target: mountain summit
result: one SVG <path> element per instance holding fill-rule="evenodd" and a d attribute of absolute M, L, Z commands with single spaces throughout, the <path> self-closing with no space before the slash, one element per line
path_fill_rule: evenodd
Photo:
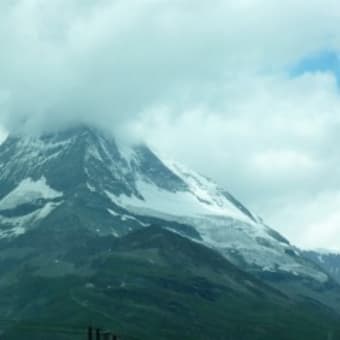
<path fill-rule="evenodd" d="M 340 289 L 331 277 L 317 265 L 304 257 L 302 253 L 225 190 L 209 179 L 176 163 L 163 159 L 144 145 L 126 146 L 119 143 L 111 136 L 97 129 L 86 127 L 79 127 L 56 133 L 33 137 L 9 136 L 0 147 L 0 291 L 0 310 L 4 315 L 26 319 L 33 313 L 36 317 L 55 316 L 67 306 L 72 311 L 77 305 L 77 316 L 98 318 L 98 307 L 102 316 L 109 314 L 101 309 L 108 299 L 128 314 L 138 306 L 148 307 L 163 297 L 170 300 L 157 312 L 166 314 L 173 308 L 192 318 L 190 308 L 195 305 L 202 321 L 212 315 L 209 308 L 226 314 L 227 305 L 216 301 L 233 301 L 236 307 L 245 303 L 247 311 L 253 305 L 263 305 L 262 313 L 267 314 L 266 310 L 281 309 L 284 300 L 302 301 L 306 309 L 312 303 L 338 310 Z M 225 325 L 215 324 L 217 316 L 212 323 L 206 338 L 211 337 L 215 329 L 225 330 Z M 192 305 L 182 306 L 171 300 L 176 297 Z M 144 313 L 136 311 L 136 320 L 142 324 Z M 214 303 L 214 307 L 201 304 L 196 298 Z M 263 339 L 277 337 L 268 330 Z M 126 319 L 120 319 L 118 325 L 131 325 Z M 133 299 L 135 305 L 128 310 L 124 310 Z M 33 287 L 40 287 L 41 293 L 36 292 Z M 248 320 L 254 316 L 241 316 Z M 60 302 L 56 296 L 63 296 Z M 216 338 L 223 338 L 220 333 Z"/>

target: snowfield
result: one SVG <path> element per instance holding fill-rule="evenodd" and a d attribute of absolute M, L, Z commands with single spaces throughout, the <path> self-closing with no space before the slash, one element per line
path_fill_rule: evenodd
<path fill-rule="evenodd" d="M 47 182 L 45 177 L 41 177 L 39 180 L 35 181 L 30 178 L 25 179 L 19 183 L 19 185 L 12 191 L 0 201 L 0 210 L 6 210 L 13 209 L 21 205 L 31 203 L 39 199 L 53 199 L 58 198 L 64 195 L 60 192 L 56 191 L 48 186 Z"/>

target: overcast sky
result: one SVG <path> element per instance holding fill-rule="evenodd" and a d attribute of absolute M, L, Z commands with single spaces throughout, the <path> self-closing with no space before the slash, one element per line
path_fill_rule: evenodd
<path fill-rule="evenodd" d="M 1 0 L 0 5 L 0 127 L 0 140 L 7 132 L 33 133 L 83 122 L 111 128 L 116 133 L 129 139 L 143 139 L 158 151 L 171 158 L 176 159 L 213 178 L 229 190 L 269 224 L 300 246 L 340 248 L 340 96 L 339 91 L 340 69 L 340 3 L 334 0 L 210 0 L 73 0 Z"/>

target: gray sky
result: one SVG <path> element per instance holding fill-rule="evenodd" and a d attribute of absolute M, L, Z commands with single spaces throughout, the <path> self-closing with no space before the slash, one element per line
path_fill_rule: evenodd
<path fill-rule="evenodd" d="M 339 97 L 340 4 L 334 0 L 224 0 L 118 0 L 114 1 L 30 0 L 3 0 L 0 6 L 0 137 L 5 131 L 33 133 L 83 122 L 112 128 L 114 132 L 130 139 L 143 139 L 161 153 L 185 163 L 219 182 L 257 213 L 296 244 L 306 247 L 340 248 L 340 159 L 338 150 L 340 114 Z"/>

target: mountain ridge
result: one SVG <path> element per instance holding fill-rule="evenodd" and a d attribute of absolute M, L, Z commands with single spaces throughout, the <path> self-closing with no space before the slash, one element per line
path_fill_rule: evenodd
<path fill-rule="evenodd" d="M 269 227 L 228 192 L 209 179 L 179 164 L 162 159 L 145 145 L 139 145 L 122 148 L 112 137 L 96 129 L 83 127 L 55 134 L 31 137 L 9 137 L 0 147 L 0 175 L 0 248 L 0 265 L 7 273 L 0 281 L 0 288 L 18 281 L 28 268 L 34 268 L 34 276 L 62 278 L 75 273 L 81 276 L 89 269 L 85 262 L 78 272 L 79 262 L 69 249 L 80 245 L 88 239 L 93 241 L 112 237 L 118 240 L 129 235 L 156 225 L 218 253 L 233 265 L 295 301 L 310 301 L 339 310 L 340 288 L 326 271 L 309 259 L 297 248 L 277 232 Z M 6 263 L 15 263 L 19 268 L 6 268 Z M 27 260 L 27 268 L 18 265 L 23 259 Z M 23 256 L 20 260 L 14 255 L 15 251 Z"/>

